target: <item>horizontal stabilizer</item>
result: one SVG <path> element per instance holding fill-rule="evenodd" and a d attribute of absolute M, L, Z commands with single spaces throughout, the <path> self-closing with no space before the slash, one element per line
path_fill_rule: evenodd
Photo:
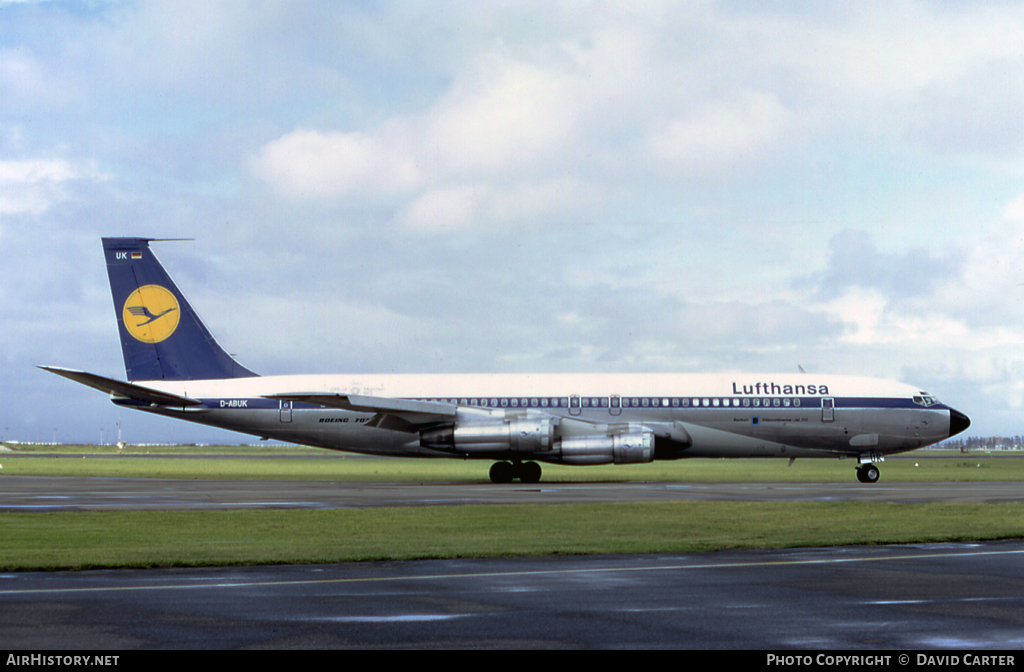
<path fill-rule="evenodd" d="M 115 396 L 139 401 L 160 406 L 186 407 L 201 405 L 200 401 L 160 391 L 134 384 L 80 371 L 47 366 L 40 366 L 39 368 L 61 376 Z"/>

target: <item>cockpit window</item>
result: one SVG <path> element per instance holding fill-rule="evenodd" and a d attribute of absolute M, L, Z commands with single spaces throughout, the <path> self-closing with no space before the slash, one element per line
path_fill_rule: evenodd
<path fill-rule="evenodd" d="M 913 401 L 918 404 L 927 407 L 929 407 L 938 403 L 939 403 L 937 399 L 926 392 L 922 392 L 918 395 L 913 395 Z"/>

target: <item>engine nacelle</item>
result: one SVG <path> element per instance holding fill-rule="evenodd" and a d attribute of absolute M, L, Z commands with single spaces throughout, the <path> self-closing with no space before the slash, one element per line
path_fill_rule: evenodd
<path fill-rule="evenodd" d="M 644 463 L 653 461 L 655 440 L 653 431 L 637 431 L 611 435 L 587 435 L 561 438 L 559 442 L 560 463 L 576 465 L 583 465 Z"/>
<path fill-rule="evenodd" d="M 554 447 L 554 437 L 557 420 L 551 417 L 524 417 L 495 422 L 460 424 L 453 427 L 444 427 L 421 432 L 421 446 L 442 450 L 465 452 L 492 452 L 511 451 L 527 453 L 543 453 L 551 451 Z"/>

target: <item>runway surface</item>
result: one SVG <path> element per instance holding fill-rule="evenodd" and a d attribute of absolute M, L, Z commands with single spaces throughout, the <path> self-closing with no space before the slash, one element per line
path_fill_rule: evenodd
<path fill-rule="evenodd" d="M 452 506 L 464 504 L 554 504 L 610 502 L 659 502 L 689 500 L 722 501 L 882 502 L 1018 502 L 1024 500 L 1024 489 L 1019 482 L 879 482 L 869 485 L 852 482 L 812 482 L 803 485 L 792 482 L 724 482 L 575 482 L 571 484 L 497 485 L 486 482 L 428 482 L 327 481 L 323 480 L 231 480 L 33 476 L 4 476 L 0 482 L 0 511 L 138 510 L 208 510 L 270 508 L 361 508 L 391 506 Z"/>
<path fill-rule="evenodd" d="M 210 510 L 276 508 L 358 508 L 400 506 L 445 506 L 470 504 L 640 502 L 694 500 L 716 501 L 935 502 L 1011 502 L 1024 500 L 1024 488 L 1020 482 L 826 483 L 675 483 L 631 482 L 524 484 L 458 483 L 205 480 L 4 476 L 0 480 L 0 511 L 117 510 Z"/>
<path fill-rule="evenodd" d="M 0 649 L 173 649 L 332 648 L 695 648 L 783 652 L 787 649 L 874 650 L 893 654 L 937 647 L 972 654 L 1010 653 L 1024 646 L 1024 542 L 742 551 L 677 555 L 563 557 L 403 562 L 237 568 L 21 573 L 0 575 Z"/>

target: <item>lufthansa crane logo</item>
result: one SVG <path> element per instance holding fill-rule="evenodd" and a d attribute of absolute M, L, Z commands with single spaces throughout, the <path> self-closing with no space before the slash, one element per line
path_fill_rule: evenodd
<path fill-rule="evenodd" d="M 125 302 L 123 310 L 123 322 L 128 332 L 136 339 L 145 343 L 158 343 L 170 337 L 178 326 L 180 315 L 179 305 L 173 294 L 165 288 L 157 285 L 146 285 L 132 292 Z"/>

